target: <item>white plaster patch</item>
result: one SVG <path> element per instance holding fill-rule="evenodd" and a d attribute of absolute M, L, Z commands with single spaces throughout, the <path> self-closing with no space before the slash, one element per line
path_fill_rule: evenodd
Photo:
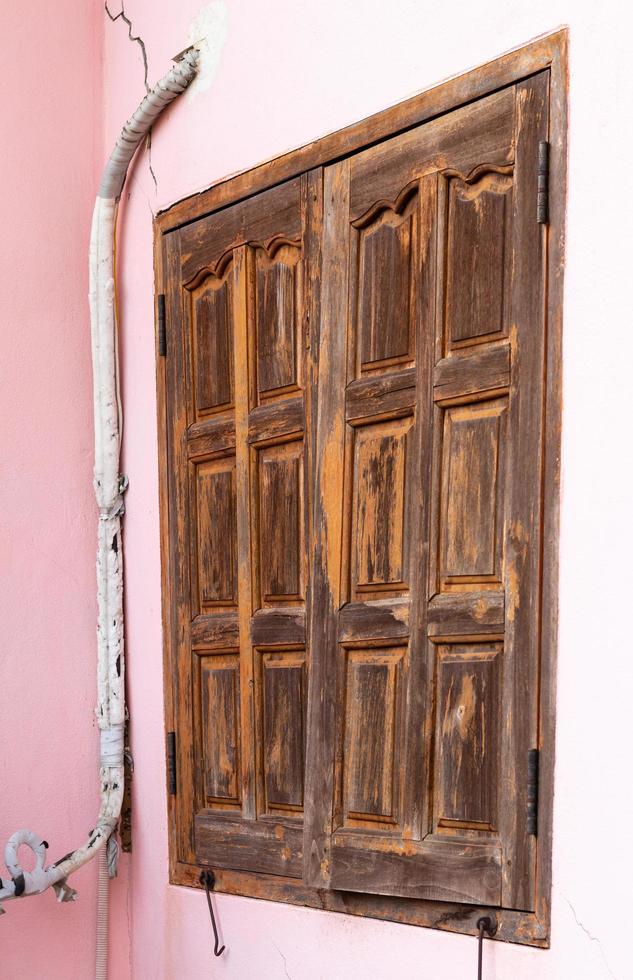
<path fill-rule="evenodd" d="M 215 0 L 201 9 L 191 22 L 188 33 L 189 44 L 195 47 L 200 53 L 197 75 L 194 81 L 187 91 L 185 96 L 188 100 L 194 98 L 211 87 L 219 68 L 222 52 L 228 36 L 228 10 L 225 0 Z"/>

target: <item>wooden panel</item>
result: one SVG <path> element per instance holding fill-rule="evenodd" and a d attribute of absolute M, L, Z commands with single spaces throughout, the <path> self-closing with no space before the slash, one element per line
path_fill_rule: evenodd
<path fill-rule="evenodd" d="M 249 353 L 249 289 L 247 251 L 246 246 L 236 249 L 234 254 L 235 282 L 234 345 L 237 535 L 238 575 L 238 615 L 240 646 L 240 683 L 241 699 L 240 730 L 242 761 L 242 815 L 245 820 L 253 820 L 256 816 L 256 750 L 254 725 L 254 676 L 252 647 L 249 642 L 251 617 L 253 612 L 252 562 L 253 542 L 251 483 L 251 453 L 248 443 L 248 424 L 250 396 L 248 363 Z"/>
<path fill-rule="evenodd" d="M 261 651 L 260 690 L 258 699 L 261 749 L 260 762 L 260 775 L 262 794 L 260 810 L 266 813 L 277 812 L 300 813 L 303 807 L 304 789 L 305 720 L 306 698 L 305 653 L 297 650 L 287 651 Z"/>
<path fill-rule="evenodd" d="M 353 596 L 384 591 L 399 591 L 407 588 L 406 504 L 407 490 L 407 435 L 413 421 L 409 418 L 359 427 L 354 432 L 351 525 L 351 579 Z"/>
<path fill-rule="evenodd" d="M 415 127 L 428 127 L 428 122 L 453 111 L 458 107 L 513 84 L 520 78 L 554 68 L 558 81 L 562 76 L 566 57 L 567 29 L 562 28 L 468 72 L 460 74 L 405 101 L 365 118 L 361 121 L 268 161 L 249 171 L 216 183 L 205 191 L 188 196 L 157 215 L 155 222 L 160 235 L 209 213 L 287 180 L 312 168 L 317 168 L 391 137 L 397 133 Z M 557 94 L 559 108 L 565 96 L 563 91 Z"/>
<path fill-rule="evenodd" d="M 415 297 L 412 291 L 412 258 L 415 253 L 417 238 L 413 205 L 409 205 L 402 214 L 391 208 L 382 209 L 376 218 L 373 213 L 367 224 L 359 230 L 356 246 L 358 253 L 358 294 L 356 304 L 357 374 L 381 367 L 413 359 L 413 323 Z"/>
<path fill-rule="evenodd" d="M 355 303 L 358 260 L 354 236 L 358 233 L 347 209 L 354 163 L 333 166 L 325 177 L 324 303 L 321 348 L 315 522 L 323 521 L 323 530 L 315 536 L 317 560 L 314 572 L 315 602 L 312 613 L 312 649 L 323 648 L 323 660 L 313 664 L 307 778 L 314 793 L 307 798 L 305 855 L 307 880 L 317 887 L 327 887 L 345 878 L 346 884 L 333 886 L 354 888 L 352 868 L 339 869 L 339 835 L 351 838 L 363 829 L 368 860 L 384 847 L 386 833 L 392 834 L 402 852 L 422 834 L 424 823 L 424 784 L 429 775 L 421 754 L 427 731 L 423 700 L 426 665 L 423 615 L 428 549 L 423 537 L 409 530 L 428 527 L 428 494 L 422 493 L 421 471 L 430 464 L 432 321 L 434 310 L 436 177 L 427 178 L 414 188 L 398 188 L 388 201 L 375 202 L 363 221 L 370 225 L 378 214 L 402 215 L 409 206 L 415 213 L 416 244 L 411 249 L 410 280 L 413 343 L 409 352 L 416 369 L 405 375 L 401 365 L 374 378 L 369 372 L 347 388 L 354 393 L 346 404 L 346 382 L 360 371 L 354 352 L 344 364 L 345 351 L 355 351 L 358 319 Z M 377 419 L 372 411 L 391 412 L 402 390 L 414 415 Z M 379 664 L 383 650 L 398 650 L 398 668 Z M 365 876 L 364 886 L 381 891 L 384 883 L 382 864 L 371 886 Z M 331 633 L 349 647 L 346 657 L 336 656 Z M 388 291 L 392 285 L 384 278 L 373 283 L 375 290 Z M 411 586 L 412 602 L 393 601 Z M 312 773 L 315 757 L 326 767 L 322 774 Z M 326 207 L 338 198 L 341 213 Z M 357 672 L 345 668 L 359 658 Z M 341 504 L 345 501 L 345 522 L 341 526 Z M 334 777 L 326 773 L 334 758 Z M 345 426 L 348 409 L 354 424 Z"/>
<path fill-rule="evenodd" d="M 325 172 L 323 182 L 323 243 L 320 332 L 318 350 L 318 372 L 319 382 L 316 435 L 314 449 L 314 533 L 310 583 L 310 646 L 311 656 L 308 707 L 308 735 L 306 777 L 306 819 L 304 853 L 304 881 L 315 888 L 327 888 L 329 884 L 334 775 L 333 765 L 336 718 L 335 688 L 332 682 L 339 667 L 338 629 L 334 611 L 339 608 L 341 593 L 340 569 L 343 514 L 342 467 L 344 448 L 344 426 L 342 419 L 346 373 L 347 331 L 342 329 L 348 314 L 348 288 L 349 224 L 346 208 L 349 191 L 349 160 Z"/>
<path fill-rule="evenodd" d="M 197 464 L 195 470 L 197 517 L 197 571 L 199 601 L 200 607 L 234 605 L 237 600 L 237 542 L 235 484 L 235 457 L 228 457 Z"/>
<path fill-rule="evenodd" d="M 252 617 L 251 626 L 251 639 L 253 646 L 267 646 L 272 644 L 297 645 L 305 646 L 306 640 L 306 613 L 305 608 L 296 605 L 286 608 L 277 606 L 257 610 Z"/>
<path fill-rule="evenodd" d="M 435 749 L 434 804 L 434 825 L 436 829 L 455 828 L 477 831 L 492 831 L 498 829 L 498 805 L 500 713 L 500 680 L 499 676 L 501 644 L 456 645 L 438 647 L 436 691 L 437 713 Z"/>
<path fill-rule="evenodd" d="M 194 648 L 219 649 L 238 645 L 239 637 L 238 616 L 236 611 L 224 612 L 215 612 L 211 615 L 198 615 L 191 622 L 191 643 Z"/>
<path fill-rule="evenodd" d="M 201 214 L 222 207 L 221 220 L 228 224 L 233 223 L 237 236 L 250 234 L 252 230 L 241 207 L 234 217 L 226 206 L 241 197 L 248 197 L 248 206 L 253 199 L 252 195 L 266 184 L 276 184 L 302 169 L 308 160 L 313 164 L 328 159 L 336 159 L 363 145 L 373 144 L 382 153 L 382 142 L 399 129 L 407 129 L 426 118 L 440 120 L 441 113 L 461 103 L 468 103 L 463 112 L 468 115 L 478 98 L 480 107 L 485 105 L 481 97 L 489 91 L 505 89 L 501 94 L 510 96 L 506 104 L 517 105 L 516 143 L 519 159 L 523 155 L 518 175 L 522 184 L 522 199 L 515 211 L 520 212 L 523 228 L 515 236 L 517 244 L 521 244 L 524 232 L 533 216 L 529 206 L 532 201 L 535 181 L 533 162 L 539 138 L 550 138 L 552 146 L 554 184 L 553 211 L 556 221 L 550 233 L 542 228 L 533 227 L 534 234 L 526 234 L 528 248 L 524 248 L 524 256 L 515 248 L 517 278 L 521 283 L 515 308 L 518 314 L 518 333 L 520 350 L 512 350 L 513 380 L 521 433 L 528 434 L 522 423 L 538 398 L 543 402 L 543 393 L 531 370 L 539 357 L 538 342 L 535 351 L 531 351 L 530 333 L 523 336 L 524 325 L 536 336 L 538 316 L 531 317 L 537 308 L 549 305 L 550 321 L 547 334 L 548 362 L 547 432 L 549 436 L 546 452 L 545 479 L 546 513 L 549 522 L 544 534 L 547 541 L 555 541 L 556 509 L 558 462 L 557 448 L 559 411 L 559 373 L 556 361 L 560 350 L 560 301 L 562 284 L 563 200 L 565 160 L 564 119 L 565 32 L 541 40 L 492 64 L 423 94 L 410 102 L 343 132 L 335 134 L 298 152 L 265 164 L 253 172 L 219 184 L 206 193 L 175 206 L 170 213 L 161 217 L 159 227 L 163 230 L 198 219 Z M 455 882 L 464 895 L 470 890 L 463 888 L 463 866 L 452 865 L 450 878 L 442 871 L 441 879 L 430 871 L 430 865 L 425 855 L 425 864 L 401 862 L 403 878 L 423 879 L 418 895 L 439 896 L 443 887 L 448 887 L 443 901 L 426 897 L 398 899 L 339 891 L 327 892 L 310 889 L 288 879 L 274 879 L 274 874 L 252 875 L 248 872 L 233 871 L 219 872 L 218 888 L 235 893 L 264 896 L 327 908 L 397 919 L 475 935 L 477 918 L 489 910 L 480 905 L 461 906 L 453 901 L 452 886 Z M 529 901 L 529 862 L 524 859 L 535 856 L 535 847 L 526 848 L 520 837 L 523 803 L 521 788 L 524 774 L 521 762 L 526 733 L 530 727 L 517 713 L 517 704 L 512 703 L 508 717 L 507 762 L 515 768 L 518 793 L 508 795 L 507 813 L 514 814 L 513 820 L 507 819 L 507 834 L 503 844 L 504 852 L 512 855 L 512 873 L 508 860 L 507 877 L 521 883 L 517 889 L 510 879 L 506 901 L 515 903 L 513 908 L 526 908 L 525 900 Z M 512 626 L 510 640 L 518 641 L 519 655 L 516 662 L 506 673 L 505 693 L 525 690 L 527 660 L 534 662 L 532 655 L 538 640 L 528 643 L 521 640 L 527 619 L 533 619 L 531 600 L 517 583 L 532 557 L 525 547 L 527 533 L 523 511 L 508 527 L 508 539 L 517 552 L 516 567 L 512 568 L 515 586 L 510 596 L 509 615 Z M 504 910 L 501 914 L 499 938 L 507 940 L 547 945 L 549 920 L 548 899 L 549 846 L 547 837 L 552 823 L 547 819 L 544 823 L 544 839 L 539 845 L 537 914 Z M 182 818 L 187 806 L 183 785 L 183 793 L 179 800 L 170 800 L 170 837 L 171 879 L 191 885 L 197 872 L 194 866 L 181 864 L 175 856 L 187 854 L 187 824 Z M 458 165 L 454 152 L 459 140 L 467 141 L 463 133 L 468 130 L 447 117 L 445 121 L 453 131 L 454 140 L 443 138 L 451 132 L 438 135 L 427 134 L 428 126 L 420 130 L 420 135 L 436 158 L 430 165 Z M 168 725 L 172 726 L 174 717 L 187 718 L 187 678 L 179 667 L 177 680 L 173 653 L 167 653 L 167 677 L 174 675 L 172 699 L 166 694 Z M 440 635 L 448 625 L 455 626 L 462 619 L 460 630 L 468 625 L 466 619 L 480 616 L 479 606 L 483 601 L 482 592 L 467 595 L 468 600 L 477 596 L 475 606 L 470 603 L 464 617 L 461 604 L 458 610 L 449 611 L 444 600 L 461 601 L 462 596 L 453 593 L 437 596 L 431 602 L 430 612 L 441 603 L 441 616 L 454 617 L 442 625 Z M 479 157 L 493 163 L 512 162 L 501 114 L 496 126 L 487 127 L 484 111 L 484 126 L 477 119 L 477 126 L 484 141 L 494 133 L 499 140 L 492 153 L 482 152 Z M 542 91 L 547 92 L 549 72 L 536 79 L 530 78 L 521 88 L 516 99 L 508 87 L 519 77 L 533 76 L 535 72 L 547 67 L 553 62 L 554 123 L 547 130 L 547 113 L 543 109 Z M 547 550 L 545 562 L 547 573 L 545 605 L 548 624 L 547 636 L 555 636 L 555 588 L 556 564 L 555 547 Z M 444 401 L 484 390 L 467 377 L 467 369 L 440 393 L 436 380 L 436 398 Z M 552 686 L 545 671 L 541 698 L 546 717 L 545 730 L 539 730 L 546 745 L 551 747 L 552 729 Z M 178 641 L 179 636 L 186 637 L 186 622 L 179 607 L 171 612 L 168 608 L 164 614 L 166 630 L 172 629 L 173 647 Z M 169 404 L 166 414 L 170 417 L 169 445 L 175 447 L 177 459 L 180 445 L 181 424 L 179 395 L 174 408 Z M 551 281 L 549 290 L 545 296 L 541 288 L 533 288 L 533 297 L 527 295 L 538 276 L 527 273 L 536 271 L 540 259 L 546 260 Z M 354 871 L 371 889 L 380 876 L 375 868 L 367 873 L 366 863 L 355 858 L 348 863 L 355 865 Z M 173 575 L 178 586 L 184 577 L 178 564 L 178 547 L 170 548 L 166 577 L 171 583 Z M 196 239 L 184 239 L 184 253 L 187 263 L 198 263 L 198 256 L 193 254 L 205 238 L 198 235 Z M 169 374 L 168 388 L 180 376 L 177 361 L 163 372 L 164 361 L 158 360 L 159 397 L 163 398 L 160 380 L 163 373 Z M 162 265 L 159 251 L 157 274 L 158 289 L 163 288 L 163 276 L 173 277 L 176 266 L 171 258 Z M 172 282 L 168 284 L 169 329 L 175 329 L 178 317 L 178 303 L 173 301 Z M 196 849 L 216 864 L 215 857 L 225 853 L 226 837 L 216 836 L 217 843 L 213 854 L 207 853 L 202 845 Z M 369 203 L 378 196 L 369 181 L 358 181 L 354 192 L 366 193 Z M 517 440 L 512 455 L 525 457 L 525 443 L 537 440 L 522 434 Z M 368 175 L 373 169 L 380 183 L 387 170 L 374 159 L 368 161 Z M 184 771 L 187 761 L 186 732 L 180 732 L 179 747 L 183 744 Z M 549 242 L 547 251 L 531 247 L 537 237 Z M 174 532 L 182 518 L 176 501 L 176 518 L 168 524 Z M 437 867 L 442 867 L 445 859 L 451 865 L 451 857 L 443 850 L 438 858 Z M 545 642 L 547 666 L 551 665 L 551 642 L 548 638 Z M 197 448 L 199 455 L 231 447 L 223 445 L 209 449 Z M 270 227 L 268 216 L 261 212 L 257 217 L 261 224 Z M 486 625 L 494 625 L 495 613 L 485 612 Z M 203 620 L 209 621 L 211 617 L 197 617 L 201 636 L 207 627 L 202 627 Z M 474 879 L 488 873 L 483 864 L 474 873 Z M 170 508 L 174 499 L 173 480 L 169 481 Z M 164 469 L 164 475 L 175 470 L 173 454 L 169 466 Z M 333 876 L 336 882 L 342 881 L 340 863 Z M 392 169 L 387 178 L 397 184 L 399 179 Z M 552 784 L 548 753 L 547 764 L 548 788 Z M 228 622 L 231 617 L 222 613 L 213 617 Z M 466 380 L 473 390 L 459 388 L 462 380 Z M 317 859 L 325 852 L 318 837 L 319 850 L 316 854 Z M 279 854 L 272 861 L 276 871 L 279 866 Z M 169 344 L 170 355 L 176 351 L 177 343 Z M 550 808 L 546 801 L 544 808 L 545 816 L 549 818 Z M 418 630 L 418 616 L 413 614 L 414 629 Z M 209 236 L 209 245 L 214 246 L 217 240 L 214 236 Z M 356 610 L 371 604 L 353 603 Z M 163 511 L 163 530 L 166 535 L 167 522 Z M 516 477 L 518 485 L 523 470 L 520 466 Z M 529 630 L 529 636 L 538 637 L 538 630 Z M 361 407 L 357 419 L 362 420 L 365 409 Z M 254 834 L 253 848 L 261 843 Z M 491 889 L 488 901 L 496 902 Z M 314 315 L 310 323 L 316 325 L 319 319 Z M 162 420 L 166 406 L 162 404 L 160 410 Z M 167 491 L 164 485 L 163 504 L 167 498 Z M 173 846 L 176 837 L 178 841 L 178 853 Z M 532 383 L 525 384 L 525 377 L 532 378 Z M 345 279 L 345 271 L 341 269 L 340 279 Z M 507 379 L 502 377 L 502 386 L 506 387 Z M 526 501 L 530 496 L 529 488 L 525 493 Z M 512 848 L 515 838 L 518 842 L 513 852 Z M 534 391 L 534 398 L 524 393 Z M 247 823 L 246 832 L 250 834 L 251 828 Z M 519 401 L 519 378 L 521 387 L 521 397 Z M 168 444 L 166 438 L 162 444 L 164 449 Z M 385 857 L 383 863 L 386 867 L 389 859 Z M 471 154 L 468 146 L 464 156 Z M 318 327 L 312 338 L 318 337 Z M 269 848 L 268 839 L 262 845 Z M 247 850 L 247 841 L 241 842 Z M 402 157 L 415 155 L 403 153 Z M 251 866 L 247 859 L 245 866 Z"/>
<path fill-rule="evenodd" d="M 351 422 L 372 416 L 406 414 L 407 408 L 410 412 L 415 404 L 416 373 L 414 367 L 375 376 L 364 377 L 350 383 L 346 391 L 346 419 Z"/>
<path fill-rule="evenodd" d="M 478 903 L 499 906 L 501 894 L 501 854 L 497 844 L 480 845 L 447 839 L 412 842 L 403 850 L 398 842 L 383 836 L 379 844 L 367 834 L 339 833 L 333 846 L 332 888 L 363 892 L 377 891 L 381 894 L 417 898 L 437 898 L 469 904 Z"/>
<path fill-rule="evenodd" d="M 534 221 L 531 212 L 537 188 L 538 142 L 549 138 L 549 77 L 545 73 L 517 85 L 517 103 L 522 121 L 517 135 L 512 252 L 513 286 L 510 311 L 512 327 L 512 374 L 508 411 L 508 452 L 504 546 L 506 569 L 506 622 L 502 698 L 504 709 L 504 735 L 502 741 L 502 767 L 505 777 L 500 815 L 500 835 L 507 860 L 504 866 L 503 902 L 509 908 L 535 909 L 534 883 L 537 863 L 536 837 L 529 833 L 527 822 L 527 776 L 528 750 L 539 746 L 539 666 L 543 633 L 540 624 L 542 549 L 552 547 L 552 541 L 544 542 L 541 520 L 543 505 L 543 423 L 547 286 L 544 272 L 547 252 L 555 235 Z"/>
<path fill-rule="evenodd" d="M 343 890 L 313 890 L 297 879 L 222 869 L 216 869 L 216 892 L 364 917 L 433 929 L 447 933 L 478 937 L 477 921 L 483 916 L 495 912 L 498 928 L 495 938 L 496 942 L 510 942 L 540 948 L 549 948 L 548 920 L 538 918 L 536 914 L 508 909 L 493 909 L 486 903 L 477 902 L 462 904 L 455 901 L 454 895 L 441 900 L 410 896 L 406 898 Z M 171 873 L 171 882 L 200 889 L 198 868 L 178 863 Z M 422 879 L 422 873 L 432 865 L 426 859 L 423 867 L 420 862 L 413 863 L 413 873 L 419 883 Z M 482 867 L 489 871 L 492 861 L 479 859 L 471 874 L 481 876 Z M 435 882 L 427 886 L 428 895 L 433 892 Z M 429 881 L 428 873 L 424 881 Z"/>
<path fill-rule="evenodd" d="M 440 565 L 441 588 L 501 583 L 505 463 L 504 454 L 507 399 L 503 398 L 485 402 L 445 409 L 443 442 Z"/>
<path fill-rule="evenodd" d="M 191 556 L 192 544 L 189 523 L 191 499 L 189 464 L 186 452 L 186 433 L 191 401 L 191 391 L 186 379 L 192 362 L 186 359 L 187 315 L 189 305 L 186 293 L 182 290 L 180 238 L 177 233 L 165 241 L 166 321 L 173 325 L 168 357 L 160 358 L 165 368 L 165 448 L 167 455 L 163 471 L 169 503 L 168 514 L 164 515 L 169 572 L 169 595 L 165 597 L 171 664 L 166 674 L 169 678 L 174 730 L 177 729 L 176 752 L 178 779 L 178 793 L 169 800 L 173 830 L 172 853 L 180 862 L 194 862 L 193 816 L 200 796 L 196 760 L 199 755 L 198 735 L 200 731 L 199 715 L 195 717 L 192 690 L 197 681 L 191 655 L 191 635 L 192 609 Z"/>
<path fill-rule="evenodd" d="M 200 722 L 200 737 L 203 790 L 207 805 L 213 807 L 214 803 L 239 803 L 240 793 L 239 737 L 239 659 L 237 655 L 215 655 L 199 656 Z"/>
<path fill-rule="evenodd" d="M 434 380 L 434 398 L 436 402 L 452 399 L 462 399 L 466 396 L 481 395 L 489 398 L 492 391 L 508 388 L 510 381 L 510 345 L 505 343 L 481 346 L 474 351 L 470 349 L 451 353 L 451 356 L 442 359 L 435 365 Z"/>
<path fill-rule="evenodd" d="M 390 598 L 373 601 L 345 603 L 339 614 L 339 639 L 342 643 L 347 640 L 372 640 L 405 637 L 409 636 L 410 602 L 408 598 Z"/>
<path fill-rule="evenodd" d="M 272 242 L 269 247 L 252 249 L 254 262 L 255 296 L 257 395 L 261 398 L 270 397 L 282 391 L 295 390 L 299 382 L 299 359 L 300 346 L 298 337 L 300 301 L 300 247 L 281 238 Z"/>
<path fill-rule="evenodd" d="M 259 567 L 261 603 L 283 602 L 304 599 L 304 544 L 303 441 L 295 441 L 257 449 L 258 491 Z"/>
<path fill-rule="evenodd" d="M 280 436 L 302 432 L 305 424 L 305 412 L 304 399 L 300 397 L 293 397 L 265 404 L 250 411 L 248 437 L 250 443 L 274 439 Z"/>
<path fill-rule="evenodd" d="M 505 626 L 505 607 L 503 591 L 491 590 L 448 592 L 437 594 L 430 601 L 428 607 L 428 632 L 430 637 L 456 635 L 487 634 L 485 635 L 503 633 Z"/>
<path fill-rule="evenodd" d="M 300 878 L 303 858 L 302 845 L 302 831 L 300 826 L 290 826 L 286 824 L 223 818 L 214 812 L 204 811 L 195 816 L 195 844 L 199 862 L 214 868 L 229 868 L 237 871 L 244 869 L 258 873 Z"/>
<path fill-rule="evenodd" d="M 472 343 L 505 330 L 507 313 L 505 297 L 508 261 L 510 254 L 510 223 L 512 211 L 512 177 L 492 172 L 471 182 L 453 177 L 448 186 L 446 305 L 446 333 L 449 346 Z"/>
<path fill-rule="evenodd" d="M 181 229 L 180 234 L 182 253 L 182 282 L 189 283 L 194 281 L 201 268 L 215 268 L 229 252 L 248 243 L 269 246 L 273 240 L 280 236 L 293 241 L 299 240 L 302 232 L 301 178 L 296 178 L 238 202 L 234 206 L 212 214 L 199 212 L 195 220 Z"/>
<path fill-rule="evenodd" d="M 359 220 L 380 202 L 393 200 L 415 180 L 448 167 L 467 175 L 477 164 L 485 162 L 491 165 L 503 166 L 511 163 L 513 154 L 513 129 L 515 117 L 515 99 L 512 90 L 498 92 L 469 106 L 462 107 L 425 125 L 380 143 L 351 159 L 352 178 L 350 212 L 354 219 Z"/>
<path fill-rule="evenodd" d="M 229 261 L 224 267 L 221 274 L 208 273 L 191 293 L 191 313 L 193 365 L 192 372 L 194 383 L 194 403 L 196 417 L 227 409 L 233 403 L 233 326 L 232 265 Z"/>
<path fill-rule="evenodd" d="M 187 430 L 187 451 L 190 458 L 212 455 L 235 448 L 235 423 L 232 417 L 223 414 L 192 423 Z"/>
<path fill-rule="evenodd" d="M 344 757 L 343 770 L 343 811 L 345 824 L 355 826 L 358 822 L 375 821 L 390 824 L 397 823 L 398 791 L 398 776 L 396 755 L 397 737 L 397 706 L 404 648 L 396 648 L 347 651 L 347 668 Z"/>

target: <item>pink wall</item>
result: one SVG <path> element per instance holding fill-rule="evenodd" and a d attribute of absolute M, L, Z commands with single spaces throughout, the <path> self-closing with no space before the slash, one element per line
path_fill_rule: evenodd
<path fill-rule="evenodd" d="M 633 473 L 623 420 L 630 417 L 630 194 L 617 194 L 614 167 L 626 157 L 622 137 L 632 100 L 629 46 L 633 17 L 624 1 L 545 0 L 443 4 L 424 4 L 416 0 L 272 0 L 265 4 L 216 0 L 215 12 L 227 11 L 227 35 L 213 86 L 175 105 L 155 130 L 152 155 L 156 189 L 143 152 L 130 177 L 122 223 L 121 308 L 124 328 L 125 470 L 130 476 L 126 525 L 127 634 L 134 757 L 134 849 L 112 890 L 111 980 L 195 980 L 212 976 L 229 980 L 325 980 L 400 977 L 455 980 L 474 975 L 474 942 L 464 937 L 222 895 L 217 902 L 228 952 L 217 962 L 211 957 L 208 913 L 200 892 L 168 886 L 164 759 L 153 321 L 152 211 L 226 176 L 349 123 L 566 22 L 572 28 L 572 73 L 569 244 L 566 284 L 564 478 L 552 950 L 545 952 L 490 943 L 486 951 L 486 980 L 599 980 L 630 975 L 625 913 L 630 859 L 620 821 L 631 805 L 628 784 L 630 642 L 621 611 L 628 609 L 632 534 L 626 497 Z M 0 295 L 11 337 L 4 345 L 2 523 L 10 529 L 3 588 L 5 654 L 0 664 L 3 775 L 0 820 L 2 839 L 24 821 L 43 831 L 60 854 L 81 839 L 94 815 L 96 742 L 92 727 L 94 630 L 93 547 L 95 513 L 90 490 L 91 443 L 85 261 L 95 156 L 110 146 L 143 92 L 142 59 L 121 21 L 108 22 L 100 5 L 67 1 L 14 12 L 5 4 L 12 79 L 31 63 L 19 100 L 4 99 L 3 123 L 14 116 L 29 127 L 19 142 L 2 141 L 10 179 Z M 0 928 L 18 939 L 15 950 L 2 940 L 0 973 L 9 977 L 78 980 L 92 976 L 94 867 L 77 876 L 82 898 L 75 907 L 57 907 L 50 896 L 10 905 Z M 146 44 L 152 81 L 183 46 L 200 0 L 129 0 L 126 10 Z M 95 127 L 96 41 L 104 31 L 102 133 Z M 54 84 L 44 112 L 39 108 L 42 82 L 59 70 L 63 84 Z M 46 192 L 43 169 L 52 163 L 57 177 Z M 53 724 L 44 729 L 45 712 L 60 701 Z"/>
<path fill-rule="evenodd" d="M 29 826 L 50 841 L 52 859 L 58 858 L 84 840 L 96 816 L 98 797 L 96 729 L 93 724 L 95 635 L 94 560 L 96 510 L 92 492 L 92 408 L 86 254 L 100 134 L 97 124 L 100 95 L 100 17 L 96 5 L 74 0 L 45 4 L 28 1 L 22 4 L 3 3 L 0 18 L 4 80 L 0 115 L 3 218 L 0 240 L 0 321 L 2 325 L 0 400 L 0 561 L 2 584 L 0 591 L 1 652 L 0 657 L 0 847 L 17 828 Z M 7 914 L 0 921 L 0 974 L 4 978 L 86 978 L 94 971 L 96 868 L 89 865 L 75 876 L 80 902 L 60 907 L 52 894 L 7 904 Z"/>
<path fill-rule="evenodd" d="M 164 784 L 158 524 L 150 212 L 226 176 L 334 130 L 566 22 L 572 30 L 571 181 L 566 309 L 565 418 L 559 713 L 552 949 L 546 952 L 496 944 L 487 949 L 487 980 L 603 980 L 626 977 L 630 959 L 622 925 L 625 906 L 625 835 L 603 821 L 629 811 L 628 789 L 622 783 L 629 708 L 624 691 L 613 679 L 631 671 L 628 641 L 617 608 L 627 608 L 631 529 L 622 526 L 628 460 L 622 455 L 622 419 L 631 416 L 622 372 L 633 351 L 628 263 L 623 208 L 631 209 L 596 173 L 596 162 L 622 160 L 621 128 L 631 103 L 629 40 L 633 19 L 626 3 L 547 0 L 469 3 L 433 4 L 410 0 L 319 0 L 226 1 L 227 37 L 213 86 L 176 104 L 154 133 L 152 160 L 159 188 L 154 188 L 145 157 L 138 161 L 123 229 L 126 263 L 123 277 L 125 326 L 126 470 L 131 477 L 126 532 L 130 676 L 136 764 L 132 912 L 132 958 L 137 977 L 324 980 L 401 977 L 455 980 L 474 975 L 474 941 L 463 937 L 228 896 L 217 898 L 228 954 L 213 961 L 208 916 L 201 893 L 168 885 Z M 200 0 L 171 4 L 137 0 L 126 8 L 147 46 L 151 78 L 156 78 L 183 45 Z M 142 88 L 140 56 L 115 25 L 107 25 L 105 46 L 106 138 L 108 145 Z M 597 74 L 596 52 L 609 46 L 609 60 Z M 608 549 L 611 534 L 622 546 Z"/>

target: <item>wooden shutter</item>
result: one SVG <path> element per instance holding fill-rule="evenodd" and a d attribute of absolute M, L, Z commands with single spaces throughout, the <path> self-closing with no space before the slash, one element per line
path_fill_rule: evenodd
<path fill-rule="evenodd" d="M 548 74 L 541 73 L 325 169 L 321 325 L 315 473 L 314 547 L 305 844 L 305 880 L 314 887 L 534 909 L 535 843 L 526 826 L 528 752 L 537 745 L 541 451 L 544 356 L 544 233 L 536 218 L 538 144 L 547 138 Z"/>
<path fill-rule="evenodd" d="M 177 729 L 178 792 L 176 798 L 178 860 L 188 863 L 298 877 L 302 876 L 302 836 L 307 678 L 306 611 L 310 569 L 311 523 L 310 385 L 309 309 L 314 267 L 314 228 L 320 196 L 319 174 L 302 176 L 188 225 L 167 237 L 167 382 L 172 610 L 172 643 L 176 665 L 174 682 Z"/>

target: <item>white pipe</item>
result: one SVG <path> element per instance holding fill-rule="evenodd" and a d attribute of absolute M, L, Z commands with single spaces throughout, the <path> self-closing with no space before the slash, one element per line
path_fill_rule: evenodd
<path fill-rule="evenodd" d="M 162 110 L 187 88 L 197 73 L 198 52 L 191 48 L 145 98 L 124 127 L 105 168 L 94 209 L 90 245 L 90 305 L 92 342 L 95 445 L 94 487 L 99 510 L 97 570 L 98 621 L 97 628 L 97 719 L 100 730 L 100 808 L 95 827 L 84 844 L 46 868 L 47 842 L 26 828 L 13 834 L 5 846 L 5 861 L 11 880 L 0 879 L 0 901 L 41 893 L 52 885 L 60 901 L 74 900 L 76 893 L 67 883 L 67 877 L 101 851 L 119 821 L 124 785 L 123 738 L 125 720 L 123 602 L 121 519 L 124 511 L 123 496 L 127 481 L 119 474 L 121 422 L 118 376 L 114 243 L 118 202 L 132 156 Z M 25 871 L 18 862 L 18 848 L 24 844 L 34 851 L 37 863 L 32 871 Z M 106 866 L 105 853 L 100 868 Z"/>

